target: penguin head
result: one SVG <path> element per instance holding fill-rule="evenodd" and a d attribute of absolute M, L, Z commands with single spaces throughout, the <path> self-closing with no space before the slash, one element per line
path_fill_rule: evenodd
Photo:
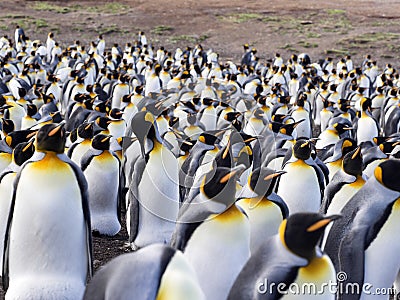
<path fill-rule="evenodd" d="M 214 135 L 207 133 L 203 133 L 198 137 L 198 141 L 202 143 L 207 145 L 214 146 L 218 138 Z"/>
<path fill-rule="evenodd" d="M 20 166 L 26 161 L 30 158 L 31 158 L 34 153 L 35 149 L 33 141 L 32 141 L 24 143 L 20 143 L 14 148 L 13 153 L 13 158 L 15 163 L 19 166 Z"/>
<path fill-rule="evenodd" d="M 92 147 L 97 150 L 109 150 L 110 145 L 110 141 L 111 137 L 110 135 L 101 134 L 97 134 L 97 135 L 93 137 L 91 144 Z"/>
<path fill-rule="evenodd" d="M 290 136 L 292 136 L 295 128 L 301 123 L 306 120 L 304 119 L 302 119 L 296 122 L 287 124 L 283 124 L 279 129 L 279 133 Z"/>
<path fill-rule="evenodd" d="M 381 184 L 390 189 L 400 192 L 400 182 L 398 179 L 398 171 L 400 167 L 400 160 L 398 159 L 390 159 L 383 162 L 376 167 L 374 171 L 374 175 L 375 177 Z"/>
<path fill-rule="evenodd" d="M 306 160 L 310 158 L 311 154 L 311 142 L 308 140 L 303 139 L 298 139 L 293 147 L 293 154 L 297 159 Z"/>
<path fill-rule="evenodd" d="M 271 194 L 275 186 L 276 180 L 282 175 L 287 172 L 281 170 L 277 171 L 271 169 L 266 167 L 261 167 L 254 170 L 249 177 L 248 182 L 249 188 L 259 196 L 267 196 Z"/>
<path fill-rule="evenodd" d="M 342 165 L 343 169 L 346 173 L 354 176 L 358 176 L 362 175 L 363 165 L 363 159 L 361 151 L 361 147 L 359 146 L 354 150 L 346 154 L 343 159 Z"/>
<path fill-rule="evenodd" d="M 356 149 L 356 146 L 357 144 L 353 139 L 349 138 L 345 138 L 341 140 L 340 139 L 341 147 L 340 145 L 341 149 L 342 155 L 343 156 L 352 151 Z"/>
<path fill-rule="evenodd" d="M 52 151 L 58 153 L 64 153 L 66 138 L 64 126 L 65 123 L 56 124 L 52 123 L 53 124 L 47 124 L 40 128 L 36 136 L 36 147 L 37 151 L 43 152 Z"/>
<path fill-rule="evenodd" d="M 318 213 L 313 213 L 305 212 L 303 213 L 296 213 L 291 215 L 281 223 L 279 230 L 279 236 L 282 243 L 293 253 L 310 261 L 316 254 L 316 247 L 324 232 L 325 227 L 330 223 L 340 217 L 340 215 L 325 216 Z"/>
<path fill-rule="evenodd" d="M 15 127 L 13 120 L 9 119 L 6 119 L 2 118 L 1 120 L 2 126 L 2 130 L 5 135 L 7 135 L 12 132 L 14 131 Z"/>
<path fill-rule="evenodd" d="M 205 175 L 201 185 L 200 186 L 200 192 L 206 196 L 210 200 L 224 204 L 228 207 L 234 203 L 235 199 L 237 177 L 245 168 L 242 164 L 233 168 L 219 167 L 210 171 Z"/>
<path fill-rule="evenodd" d="M 38 111 L 37 106 L 34 104 L 32 104 L 28 103 L 26 109 L 27 107 L 27 115 L 31 117 L 33 117 Z"/>
<path fill-rule="evenodd" d="M 363 111 L 365 111 L 370 110 L 372 105 L 372 101 L 371 98 L 369 98 L 365 97 L 361 99 L 360 104 L 361 107 Z"/>
<path fill-rule="evenodd" d="M 92 138 L 94 134 L 93 127 L 93 122 L 89 122 L 91 123 L 85 123 L 78 126 L 77 132 L 78 136 L 84 139 L 90 139 Z"/>
<path fill-rule="evenodd" d="M 114 108 L 110 111 L 109 116 L 110 118 L 116 120 L 120 120 L 122 117 L 123 113 L 120 109 L 116 108 Z"/>
<path fill-rule="evenodd" d="M 135 114 L 131 121 L 131 127 L 139 142 L 141 146 L 142 153 L 145 157 L 153 148 L 155 142 L 162 144 L 162 140 L 159 134 L 156 121 L 154 115 L 148 111 L 142 111 Z"/>

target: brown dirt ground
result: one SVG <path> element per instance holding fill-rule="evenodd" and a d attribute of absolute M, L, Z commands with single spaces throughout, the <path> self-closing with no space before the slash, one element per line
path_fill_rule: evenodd
<path fill-rule="evenodd" d="M 15 26 L 19 24 L 30 38 L 45 41 L 48 31 L 54 31 L 56 40 L 65 47 L 78 38 L 85 46 L 96 39 L 99 33 L 103 33 L 108 46 L 115 42 L 121 45 L 136 39 L 139 30 L 145 31 L 148 39 L 156 47 L 163 45 L 168 51 L 180 47 L 193 46 L 200 42 L 206 50 L 210 48 L 219 53 L 222 61 L 231 60 L 238 63 L 241 56 L 244 42 L 259 50 L 257 54 L 262 61 L 272 58 L 277 51 L 286 59 L 293 53 L 308 52 L 313 60 L 330 56 L 336 58 L 350 53 L 356 62 L 361 62 L 365 54 L 371 54 L 381 67 L 391 61 L 397 68 L 400 51 L 400 25 L 399 21 L 400 1 L 374 0 L 300 1 L 294 0 L 264 1 L 214 0 L 171 0 L 165 1 L 161 0 L 91 1 L 43 1 L 1 0 L 0 5 L 0 35 L 8 34 L 12 39 Z M 114 257 L 125 252 L 123 246 L 128 237 L 125 230 L 113 238 L 94 237 L 94 257 L 96 269 Z"/>

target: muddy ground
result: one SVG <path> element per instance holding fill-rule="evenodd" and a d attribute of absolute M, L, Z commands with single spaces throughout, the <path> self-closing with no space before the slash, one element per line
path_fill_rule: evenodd
<path fill-rule="evenodd" d="M 103 33 L 108 47 L 116 42 L 121 45 L 136 40 L 139 29 L 145 31 L 148 39 L 156 48 L 163 45 L 168 51 L 201 43 L 206 50 L 210 48 L 219 53 L 222 61 L 231 60 L 235 62 L 239 61 L 243 51 L 242 44 L 247 43 L 258 50 L 257 54 L 263 62 L 272 58 L 277 51 L 286 59 L 293 53 L 308 52 L 314 60 L 330 56 L 336 59 L 350 53 L 356 63 L 361 62 L 366 54 L 371 54 L 381 67 L 390 62 L 397 68 L 400 51 L 400 1 L 379 0 L 375 1 L 358 0 L 314 1 L 281 0 L 277 1 L 199 0 L 169 0 L 91 1 L 44 1 L 0 0 L 0 35 L 6 34 L 13 38 L 15 26 L 20 25 L 32 40 L 38 39 L 45 41 L 49 31 L 55 32 L 55 39 L 64 47 L 79 39 L 85 46 Z M 114 257 L 126 251 L 123 246 L 128 237 L 125 229 L 114 238 L 94 237 L 94 264 L 96 269 Z"/>

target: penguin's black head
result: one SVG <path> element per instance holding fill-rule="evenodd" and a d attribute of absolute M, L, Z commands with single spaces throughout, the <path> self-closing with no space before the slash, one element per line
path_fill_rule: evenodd
<path fill-rule="evenodd" d="M 37 106 L 34 104 L 27 104 L 27 115 L 31 117 L 35 115 L 38 111 Z"/>
<path fill-rule="evenodd" d="M 262 196 L 267 196 L 271 194 L 275 185 L 277 179 L 282 175 L 286 173 L 285 171 L 276 171 L 266 167 L 261 167 L 254 170 L 251 174 L 249 181 L 249 185 L 252 191 L 254 191 L 257 195 Z"/>
<path fill-rule="evenodd" d="M 95 122 L 96 122 L 97 125 L 101 128 L 105 130 L 106 130 L 108 126 L 111 122 L 111 120 L 107 117 L 98 117 Z"/>
<path fill-rule="evenodd" d="M 374 173 L 375 178 L 382 184 L 386 187 L 393 190 L 400 192 L 400 181 L 398 177 L 398 170 L 400 170 L 400 159 L 390 159 L 383 162 L 376 167 Z"/>
<path fill-rule="evenodd" d="M 110 111 L 109 116 L 110 118 L 119 120 L 120 119 L 122 118 L 123 113 L 120 109 L 116 108 L 114 108 Z"/>
<path fill-rule="evenodd" d="M 101 134 L 97 134 L 97 135 L 93 137 L 91 145 L 94 149 L 101 150 L 109 150 L 110 145 L 110 141 L 111 137 L 110 135 Z"/>
<path fill-rule="evenodd" d="M 356 146 L 357 144 L 353 139 L 349 138 L 343 138 L 345 139 L 341 140 L 342 144 L 341 145 L 342 156 L 344 156 L 348 153 L 356 149 Z"/>
<path fill-rule="evenodd" d="M 298 121 L 293 123 L 285 124 L 282 125 L 279 130 L 279 133 L 284 134 L 290 136 L 292 136 L 294 130 L 298 125 L 304 121 L 306 120 L 304 119 L 302 119 Z"/>
<path fill-rule="evenodd" d="M 66 137 L 65 133 L 65 129 L 63 128 L 65 123 L 57 124 L 51 123 L 53 124 L 47 124 L 41 127 L 37 133 L 36 140 L 36 147 L 37 151 L 43 152 L 52 151 L 58 153 L 63 153 L 65 148 Z"/>
<path fill-rule="evenodd" d="M 35 149 L 33 141 L 32 141 L 24 143 L 20 143 L 14 148 L 13 152 L 13 156 L 15 163 L 19 166 L 20 166 L 26 161 L 30 158 L 31 158 L 34 153 Z"/>
<path fill-rule="evenodd" d="M 1 120 L 2 126 L 2 131 L 7 135 L 12 132 L 14 131 L 15 127 L 14 122 L 10 119 L 6 119 L 2 118 Z"/>
<path fill-rule="evenodd" d="M 234 168 L 219 167 L 210 171 L 205 175 L 202 183 L 200 189 L 207 198 L 213 201 L 219 202 L 225 204 L 227 207 L 234 203 L 235 199 L 237 177 L 244 168 L 245 167 L 241 165 Z"/>
<path fill-rule="evenodd" d="M 279 230 L 279 235 L 282 243 L 293 253 L 310 261 L 316 254 L 316 246 L 323 234 L 326 226 L 333 221 L 339 218 L 341 216 L 337 215 L 325 216 L 318 213 L 308 213 L 296 213 L 291 215 L 281 223 Z"/>
<path fill-rule="evenodd" d="M 218 152 L 214 160 L 217 166 L 220 167 L 225 167 L 229 168 L 233 167 L 234 163 L 232 152 L 231 144 L 229 141 L 228 144 Z"/>
<path fill-rule="evenodd" d="M 207 133 L 203 133 L 199 136 L 198 141 L 199 141 L 205 144 L 210 145 L 214 145 L 218 139 L 219 138 L 214 135 Z"/>
<path fill-rule="evenodd" d="M 93 122 L 89 122 L 91 123 L 86 123 L 79 125 L 77 133 L 78 133 L 79 137 L 83 138 L 84 139 L 90 139 L 92 138 L 94 134 L 93 127 Z"/>
<path fill-rule="evenodd" d="M 366 97 L 361 99 L 361 104 L 360 102 L 362 110 L 365 111 L 371 109 L 372 103 L 372 102 L 371 98 L 366 98 Z"/>
<path fill-rule="evenodd" d="M 362 175 L 363 165 L 363 160 L 361 151 L 361 147 L 357 147 L 356 149 L 346 154 L 343 159 L 343 163 L 342 163 L 344 171 L 348 174 L 355 176 L 359 176 Z"/>
<path fill-rule="evenodd" d="M 306 160 L 310 158 L 311 152 L 311 143 L 309 140 L 301 139 L 299 141 L 298 139 L 293 147 L 293 154 L 297 159 Z"/>
<path fill-rule="evenodd" d="M 334 123 L 333 126 L 335 130 L 336 130 L 340 137 L 343 134 L 349 132 L 347 131 L 354 129 L 348 125 L 350 124 L 344 123 Z"/>

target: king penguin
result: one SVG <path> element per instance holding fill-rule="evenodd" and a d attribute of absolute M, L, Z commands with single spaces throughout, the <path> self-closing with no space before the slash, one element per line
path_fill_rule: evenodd
<path fill-rule="evenodd" d="M 275 171 L 264 166 L 253 171 L 250 175 L 247 185 L 241 190 L 237 196 L 240 199 L 237 203 L 245 212 L 249 219 L 251 232 L 250 241 L 250 248 L 252 254 L 264 243 L 266 239 L 278 233 L 278 229 L 283 219 L 286 219 L 289 214 L 289 211 L 286 204 L 283 199 L 273 192 L 277 178 L 285 173 L 284 171 Z"/>
<path fill-rule="evenodd" d="M 120 168 L 120 161 L 116 154 L 110 151 L 110 142 L 111 136 L 108 135 L 98 134 L 92 140 L 90 149 L 83 155 L 80 164 L 88 183 L 89 202 L 89 206 L 91 214 L 91 222 L 92 230 L 101 234 L 112 236 L 116 235 L 121 228 L 119 220 L 119 212 L 120 208 L 119 201 L 120 184 L 119 180 Z"/>
<path fill-rule="evenodd" d="M 140 144 L 141 153 L 134 163 L 133 171 L 128 193 L 128 201 L 127 224 L 129 236 L 129 241 L 133 249 L 157 242 L 165 243 L 169 243 L 171 235 L 175 228 L 175 224 L 179 208 L 179 181 L 178 177 L 179 167 L 178 161 L 171 151 L 164 144 L 159 135 L 156 122 L 154 116 L 149 112 L 143 111 L 136 114 L 133 118 L 131 124 L 134 132 Z"/>
<path fill-rule="evenodd" d="M 284 176 L 280 177 L 279 183 L 277 187 L 277 194 L 283 198 L 289 209 L 290 214 L 298 212 L 318 212 L 321 204 L 323 192 L 325 187 L 324 176 L 321 170 L 313 160 L 311 157 L 311 142 L 300 138 L 293 147 L 292 152 L 292 156 L 284 165 L 282 170 L 287 172 Z"/>
<path fill-rule="evenodd" d="M 200 287 L 193 268 L 181 252 L 166 245 L 158 244 L 153 244 L 132 253 L 121 255 L 115 258 L 98 271 L 88 285 L 83 300 L 96 300 L 100 299 L 109 300 L 122 300 L 129 299 L 146 300 L 150 299 L 165 300 L 206 300 L 204 294 Z"/>
<path fill-rule="evenodd" d="M 35 149 L 32 141 L 24 143 L 18 144 L 13 151 L 12 157 L 12 161 L 8 167 L 0 174 L 0 239 L 4 240 L 5 233 L 7 225 L 7 221 L 9 213 L 13 192 L 13 183 L 15 179 L 17 173 L 21 167 L 21 165 L 33 155 Z M 3 243 L 0 243 L 0 253 L 3 253 Z M 1 256 L 0 259 L 1 267 L 3 260 L 3 256 Z"/>
<path fill-rule="evenodd" d="M 328 235 L 325 250 L 332 260 L 337 271 L 346 273 L 346 280 L 341 282 L 345 287 L 348 283 L 355 284 L 362 288 L 365 282 L 375 290 L 391 288 L 397 276 L 400 266 L 398 255 L 400 248 L 400 240 L 397 235 L 400 217 L 400 186 L 397 174 L 400 167 L 400 159 L 389 159 L 376 167 L 374 173 L 363 186 L 347 203 L 341 211 L 343 218 L 333 225 Z M 361 288 L 352 293 L 339 293 L 338 299 L 388 299 L 388 295 L 373 293 L 368 294 Z"/>
<path fill-rule="evenodd" d="M 228 300 L 257 299 L 335 299 L 335 294 L 329 292 L 328 288 L 322 290 L 321 287 L 336 283 L 336 273 L 333 264 L 327 255 L 323 253 L 317 245 L 327 225 L 339 217 L 335 215 L 327 216 L 316 213 L 296 213 L 281 222 L 278 233 L 265 241 L 256 253 L 252 255 L 238 276 L 228 296 Z M 314 286 L 318 292 L 302 292 L 303 285 Z M 291 288 L 291 284 L 299 289 L 298 293 Z"/>
<path fill-rule="evenodd" d="M 198 279 L 207 299 L 226 299 L 230 289 L 236 277 L 250 256 L 250 225 L 246 216 L 235 204 L 235 194 L 238 175 L 244 168 L 243 164 L 233 168 L 219 167 L 204 175 L 200 187 L 192 190 L 189 196 L 180 208 L 177 224 L 171 243 L 172 246 L 182 251 L 195 270 Z"/>
<path fill-rule="evenodd" d="M 38 131 L 35 142 L 36 153 L 23 166 L 16 176 L 5 238 L 2 280 L 7 299 L 80 299 L 83 295 L 87 278 L 92 276 L 92 252 L 90 218 L 87 196 L 87 183 L 80 168 L 75 164 L 64 154 L 65 132 L 62 124 L 46 124 Z M 27 230 L 32 233 L 27 235 Z"/>
<path fill-rule="evenodd" d="M 77 129 L 77 137 L 78 139 L 72 143 L 69 148 L 67 154 L 71 159 L 73 161 L 77 164 L 80 165 L 83 155 L 89 150 L 91 143 L 91 138 L 92 140 L 94 134 L 93 129 L 93 122 L 89 123 L 84 123 L 80 125 Z"/>

